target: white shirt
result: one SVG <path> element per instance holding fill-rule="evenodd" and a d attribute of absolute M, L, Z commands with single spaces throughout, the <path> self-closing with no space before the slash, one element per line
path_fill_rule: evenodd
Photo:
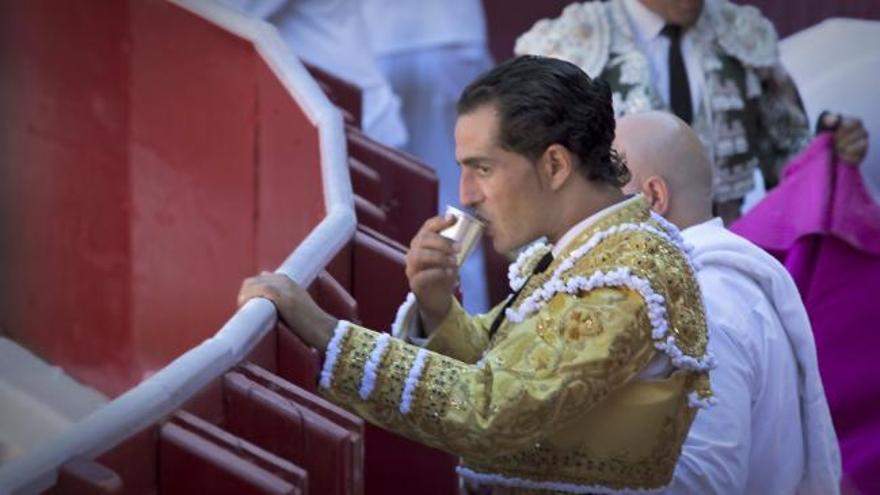
<path fill-rule="evenodd" d="M 711 373 L 712 389 L 719 403 L 698 413 L 687 438 L 668 493 L 771 494 L 833 494 L 839 492 L 840 458 L 836 438 L 818 372 L 815 347 L 809 322 L 795 285 L 784 267 L 758 247 L 724 228 L 721 220 L 717 218 L 681 231 L 685 241 L 695 246 L 693 255 L 699 267 L 697 277 L 704 299 L 709 327 L 709 348 L 719 363 Z"/>
<path fill-rule="evenodd" d="M 370 34 L 373 51 L 379 55 L 443 46 L 468 44 L 483 46 L 486 42 L 486 21 L 481 0 L 363 0 L 363 12 Z"/>
<path fill-rule="evenodd" d="M 667 23 L 663 18 L 643 5 L 640 0 L 623 0 L 624 6 L 628 14 L 638 47 L 647 56 L 651 70 L 651 83 L 668 107 L 670 103 L 670 88 L 668 66 L 668 58 L 670 43 L 670 39 L 660 33 Z M 686 30 L 681 39 L 681 48 L 688 79 L 693 111 L 695 116 L 700 107 L 699 103 L 705 84 L 699 55 L 691 32 Z"/>

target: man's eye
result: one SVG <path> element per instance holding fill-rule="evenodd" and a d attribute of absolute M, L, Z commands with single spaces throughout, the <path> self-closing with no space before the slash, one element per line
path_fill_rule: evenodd
<path fill-rule="evenodd" d="M 485 166 L 479 166 L 475 168 L 479 176 L 488 176 L 490 172 L 490 168 Z"/>

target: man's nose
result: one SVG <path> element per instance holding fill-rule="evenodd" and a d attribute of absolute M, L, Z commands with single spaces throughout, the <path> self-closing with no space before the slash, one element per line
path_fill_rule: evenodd
<path fill-rule="evenodd" d="M 482 199 L 482 195 L 472 175 L 469 170 L 464 169 L 460 175 L 459 188 L 459 198 L 461 206 L 472 208 L 478 205 Z"/>

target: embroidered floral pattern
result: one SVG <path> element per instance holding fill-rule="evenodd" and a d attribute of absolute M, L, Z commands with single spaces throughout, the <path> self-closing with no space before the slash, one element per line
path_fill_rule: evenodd
<path fill-rule="evenodd" d="M 332 386 L 321 391 L 325 396 L 358 412 L 369 421 L 432 446 L 459 454 L 463 459 L 462 476 L 501 486 L 579 493 L 651 492 L 661 490 L 672 474 L 694 412 L 683 404 L 710 404 L 711 389 L 706 371 L 688 371 L 668 384 L 677 391 L 648 412 L 652 419 L 644 422 L 637 410 L 620 407 L 635 414 L 624 428 L 631 436 L 620 436 L 589 411 L 622 381 L 634 378 L 656 353 L 654 348 L 672 343 L 687 352 L 687 357 L 704 355 L 706 334 L 703 311 L 698 302 L 698 288 L 680 251 L 686 249 L 676 229 L 651 218 L 646 202 L 637 198 L 631 204 L 597 220 L 593 227 L 579 236 L 551 267 L 522 286 L 523 296 L 542 290 L 557 266 L 591 238 L 597 247 L 558 278 L 564 289 L 580 291 L 577 298 L 554 296 L 540 313 L 521 324 L 508 324 L 497 333 L 502 339 L 478 366 L 468 365 L 480 357 L 476 351 L 463 362 L 438 353 L 433 340 L 429 351 L 394 340 L 383 349 L 383 335 L 354 325 L 348 331 L 340 329 L 328 354 L 341 353 L 335 367 L 327 366 Z M 461 323 L 433 335 L 459 336 L 461 330 L 479 331 L 491 317 L 470 318 L 455 304 L 450 319 Z M 610 289 L 599 291 L 583 291 L 590 283 Z M 634 387 L 656 388 L 652 383 L 633 383 Z M 448 346 L 450 353 L 462 353 L 456 346 Z M 615 234 L 607 233 L 614 227 L 623 225 Z M 368 400 L 359 399 L 366 388 Z"/>
<path fill-rule="evenodd" d="M 708 24 L 714 27 L 718 42 L 724 50 L 748 66 L 757 67 L 770 67 L 776 64 L 778 60 L 778 53 L 777 44 L 778 36 L 772 23 L 760 13 L 757 8 L 747 5 L 738 5 L 728 1 L 713 2 L 709 1 L 706 4 Z"/>
<path fill-rule="evenodd" d="M 669 335 L 664 298 L 654 291 L 648 280 L 631 274 L 629 268 L 623 267 L 606 273 L 600 270 L 596 271 L 590 277 L 576 276 L 563 281 L 563 275 L 574 267 L 578 261 L 605 239 L 624 232 L 645 231 L 660 237 L 680 249 L 691 268 L 691 275 L 695 274 L 696 270 L 691 257 L 692 247 L 686 244 L 678 228 L 658 214 L 652 212 L 651 218 L 660 225 L 659 229 L 648 223 L 623 223 L 593 234 L 588 241 L 570 253 L 555 269 L 550 279 L 532 293 L 517 308 L 508 308 L 505 315 L 508 320 L 517 323 L 539 310 L 558 293 L 574 294 L 592 290 L 601 287 L 627 287 L 639 293 L 645 301 L 652 328 L 652 337 L 655 341 L 655 347 L 668 355 L 674 366 L 694 370 L 708 370 L 715 366 L 714 357 L 707 352 L 701 357 L 695 357 L 685 354 L 677 344 L 674 335 Z"/>
<path fill-rule="evenodd" d="M 611 40 L 611 29 L 602 4 L 589 2 L 572 4 L 565 8 L 561 16 L 555 19 L 545 19 L 538 22 L 527 32 L 520 36 L 516 41 L 514 53 L 518 55 L 541 55 L 563 59 L 577 65 L 591 77 L 598 77 L 607 62 Z"/>

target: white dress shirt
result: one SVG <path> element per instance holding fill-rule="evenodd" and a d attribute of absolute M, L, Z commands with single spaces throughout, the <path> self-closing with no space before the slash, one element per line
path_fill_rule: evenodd
<path fill-rule="evenodd" d="M 666 104 L 670 105 L 670 89 L 668 59 L 670 39 L 660 33 L 666 24 L 664 19 L 643 5 L 640 0 L 623 0 L 625 8 L 629 17 L 636 42 L 639 48 L 647 57 L 651 68 L 651 83 Z M 685 30 L 681 39 L 682 55 L 687 73 L 693 111 L 695 116 L 700 108 L 700 103 L 705 83 L 699 55 L 699 47 L 695 46 L 693 35 L 689 30 Z"/>
<path fill-rule="evenodd" d="M 485 45 L 487 38 L 485 16 L 481 0 L 362 0 L 364 16 L 370 32 L 372 48 L 375 54 L 382 55 L 442 46 L 459 45 Z"/>
<path fill-rule="evenodd" d="M 693 254 L 699 267 L 697 277 L 704 298 L 709 326 L 709 348 L 719 363 L 711 373 L 712 389 L 719 403 L 698 413 L 684 445 L 669 493 L 768 494 L 833 494 L 839 492 L 840 466 L 839 449 L 818 372 L 815 347 L 809 322 L 795 285 L 783 266 L 755 245 L 724 228 L 721 220 L 717 218 L 681 231 L 686 241 L 695 247 Z"/>

